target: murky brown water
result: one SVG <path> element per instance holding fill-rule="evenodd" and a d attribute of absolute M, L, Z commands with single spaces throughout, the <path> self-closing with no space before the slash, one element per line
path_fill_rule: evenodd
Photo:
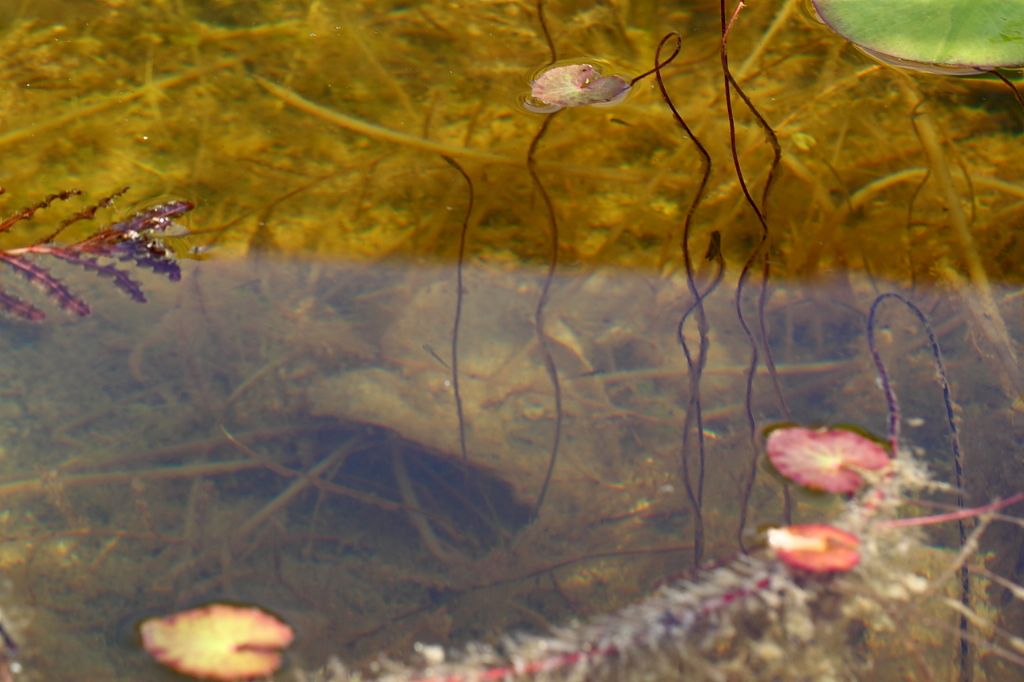
<path fill-rule="evenodd" d="M 193 201 L 183 282 L 174 284 L 140 273 L 151 302 L 136 306 L 92 274 L 54 268 L 93 305 L 93 317 L 74 321 L 55 309 L 41 326 L 5 319 L 0 412 L 0 564 L 8 581 L 3 609 L 23 645 L 26 670 L 40 679 L 158 679 L 159 674 L 137 649 L 133 627 L 140 617 L 218 598 L 257 602 L 285 616 L 300 632 L 291 665 L 312 668 L 334 653 L 358 665 L 382 653 L 402 657 L 416 641 L 463 642 L 545 627 L 628 604 L 692 565 L 694 518 L 680 472 L 680 442 L 692 385 L 675 330 L 690 301 L 679 241 L 701 178 L 700 154 L 674 121 L 650 77 L 614 107 L 569 109 L 550 119 L 528 165 L 528 153 L 546 119 L 522 109 L 531 76 L 551 59 L 532 2 L 206 2 L 33 3 L 0 9 L 0 143 L 7 214 L 63 188 L 82 188 L 88 197 L 48 209 L 3 236 L 3 249 L 30 243 L 88 204 L 130 184 L 106 216 L 175 197 Z M 729 41 L 733 73 L 778 138 L 783 154 L 764 202 L 773 153 L 764 132 L 735 93 L 737 157 L 769 231 L 768 247 L 749 263 L 740 306 L 755 337 L 764 259 L 771 264 L 764 324 L 789 418 L 802 423 L 851 423 L 884 435 L 886 408 L 866 346 L 866 314 L 878 292 L 900 290 L 927 313 L 946 359 L 963 442 L 969 504 L 1021 490 L 1021 238 L 1024 117 L 1006 90 L 989 82 L 900 72 L 873 63 L 809 18 L 801 3 L 774 1 L 745 8 Z M 706 301 L 710 354 L 700 387 L 705 441 L 704 560 L 726 561 L 784 515 L 781 485 L 759 464 L 742 533 L 737 521 L 753 455 L 745 394 L 751 346 L 736 313 L 736 286 L 763 233 L 733 170 L 720 64 L 717 3 L 547 2 L 546 15 L 558 60 L 592 61 L 626 78 L 649 69 L 663 33 L 680 31 L 683 52 L 663 73 L 676 108 L 711 154 L 711 173 L 688 240 L 698 283 L 711 283 L 717 264 L 704 253 L 718 234 L 725 277 Z M 911 315 L 889 304 L 880 313 L 878 339 L 902 404 L 907 444 L 920 447 L 939 479 L 952 480 L 945 414 L 926 339 Z M 749 406 L 755 443 L 763 426 L 788 418 L 761 356 Z M 1022 539 L 997 525 L 987 535 L 990 568 L 1020 582 Z M 461 440 L 451 373 L 458 254 L 462 227 L 467 228 L 458 356 L 464 432 Z M 952 652 L 911 645 L 943 680 L 953 665 Z M 818 497 L 797 496 L 796 518 L 818 519 L 834 508 Z M 992 595 L 1007 630 L 1024 624 L 1020 605 Z M 536 331 L 555 226 L 560 260 Z M 545 482 L 557 423 L 558 457 L 537 521 L 529 524 Z M 982 661 L 977 678 L 999 679 L 1001 662 Z M 559 420 L 545 346 L 560 382 Z M 699 329 L 691 317 L 685 335 L 695 353 Z M 956 531 L 942 529 L 934 542 L 953 547 Z M 3 289 L 34 295 L 11 274 Z"/>

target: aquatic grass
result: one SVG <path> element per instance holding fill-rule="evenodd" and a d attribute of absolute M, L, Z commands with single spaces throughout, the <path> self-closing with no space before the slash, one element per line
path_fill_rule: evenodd
<path fill-rule="evenodd" d="M 424 7 L 423 13 L 382 14 L 376 17 L 367 17 L 358 7 L 351 10 L 351 25 L 362 26 L 369 22 L 376 30 L 393 31 L 402 38 L 396 49 L 385 57 L 381 52 L 383 44 L 377 40 L 368 45 L 369 54 L 376 57 L 380 67 L 375 69 L 362 62 L 349 78 L 358 91 L 365 91 L 373 74 L 378 78 L 386 75 L 392 84 L 380 83 L 386 88 L 385 99 L 395 105 L 394 111 L 406 111 L 392 92 L 396 86 L 401 91 L 411 94 L 410 73 L 401 67 L 410 65 L 425 48 L 418 43 L 404 38 L 414 25 L 415 36 L 428 44 L 431 36 L 445 36 L 459 48 L 444 51 L 445 64 L 457 73 L 472 60 L 479 70 L 485 64 L 491 64 L 503 75 L 495 79 L 499 85 L 493 97 L 481 95 L 476 105 L 481 113 L 475 122 L 467 122 L 465 140 L 473 141 L 472 145 L 448 143 L 461 135 L 452 135 L 461 116 L 470 117 L 470 110 L 447 89 L 447 83 L 428 84 L 428 92 L 422 93 L 425 110 L 419 120 L 411 121 L 401 133 L 435 142 L 441 140 L 450 149 L 433 152 L 449 151 L 452 157 L 487 167 L 493 164 L 506 167 L 510 172 L 495 170 L 496 176 L 509 177 L 513 168 L 523 166 L 522 156 L 507 145 L 508 139 L 517 139 L 524 148 L 526 140 L 522 137 L 509 137 L 510 131 L 518 121 L 506 121 L 508 107 L 503 105 L 501 86 L 515 80 L 509 77 L 517 63 L 515 50 L 521 48 L 528 36 L 533 43 L 535 53 L 538 35 L 535 26 L 524 11 L 514 18 L 504 17 L 494 6 L 486 5 L 465 17 L 465 27 L 453 26 L 447 16 L 432 6 Z M 336 79 L 328 73 L 315 76 L 309 72 L 321 50 L 341 50 L 316 41 L 309 44 L 306 59 L 297 62 L 293 74 L 280 78 L 276 60 L 263 53 L 247 57 L 250 71 L 329 112 L 342 114 L 387 131 L 389 126 L 372 118 L 372 102 L 348 95 L 347 99 L 342 96 L 339 88 L 321 93 L 316 90 L 317 78 L 333 83 Z M 202 91 L 215 93 L 223 100 L 242 102 L 243 118 L 272 132 L 275 121 L 281 121 L 280 110 L 246 88 L 236 87 L 247 82 L 247 77 L 239 70 L 229 68 L 200 79 L 191 81 L 171 90 L 156 89 L 154 100 L 160 102 L 160 115 L 164 124 L 177 125 L 177 100 L 195 105 L 194 95 Z M 787 67 L 798 57 L 784 52 L 796 33 L 805 42 L 815 34 L 808 34 L 804 27 L 787 26 L 772 15 L 770 27 L 755 33 L 738 31 L 739 39 L 756 44 L 754 53 L 762 55 L 763 59 L 748 58 L 745 50 L 739 53 L 741 74 L 750 75 L 754 96 L 765 88 L 763 80 L 769 73 L 763 69 L 755 71 L 755 64 L 771 64 L 773 73 L 785 75 Z M 639 164 L 629 163 L 615 165 L 620 159 L 608 157 L 611 163 L 599 168 L 587 163 L 576 163 L 560 158 L 555 160 L 545 153 L 546 158 L 539 159 L 539 166 L 546 169 L 550 166 L 553 172 L 563 171 L 598 180 L 619 183 L 643 182 L 662 177 L 683 189 L 693 177 L 687 177 L 688 169 L 653 172 Z M 281 44 L 287 44 L 301 33 L 302 20 L 290 17 L 279 27 L 271 23 L 257 23 L 250 32 L 242 28 L 201 23 L 200 52 L 205 59 L 218 51 L 235 50 L 246 35 L 270 36 Z M 848 100 L 843 93 L 827 82 L 825 88 L 808 88 L 798 92 L 811 96 L 797 98 L 796 107 L 778 106 L 787 118 L 801 111 L 820 111 L 823 107 Z M 312 165 L 330 162 L 340 166 L 357 167 L 362 163 L 361 153 L 342 138 L 334 149 L 324 146 L 307 156 Z M 707 81 L 708 65 L 697 62 L 683 71 L 673 69 L 672 80 L 682 79 L 689 94 L 687 102 L 702 102 L 711 90 Z M 595 41 L 592 17 L 581 14 L 561 17 L 557 28 L 565 33 L 567 43 L 580 38 Z M 479 28 L 495 31 L 502 27 L 515 35 L 515 48 L 473 43 L 467 30 Z M 299 158 L 305 154 L 303 146 L 284 134 L 273 153 L 255 155 L 251 147 L 240 152 L 249 158 L 267 160 L 272 156 Z M 205 189 L 210 187 L 208 177 L 189 179 L 184 170 L 170 171 L 159 164 L 147 163 L 148 167 L 165 174 L 163 181 L 173 183 L 188 182 Z M 720 189 L 709 193 L 708 206 L 734 210 L 737 189 L 723 183 Z M 626 113 L 615 114 L 634 127 L 644 126 L 643 120 L 647 113 L 654 114 L 649 101 L 640 101 L 636 105 L 629 103 Z M 155 83 L 160 81 L 160 71 L 176 68 L 173 46 L 157 48 L 151 61 L 155 68 Z M 308 18 L 309 28 L 316 31 L 327 29 L 339 18 L 326 7 L 322 7 Z M 625 235 L 610 235 L 611 240 L 601 252 L 603 258 L 625 258 L 628 230 Z M 319 192 L 295 211 L 298 223 L 306 213 L 314 213 L 327 203 L 327 192 Z M 230 155 L 239 153 L 234 147 L 236 142 L 249 141 L 259 143 L 251 134 L 246 125 L 234 125 L 244 134 L 236 134 L 225 151 Z M 255 218 L 242 218 L 229 242 L 245 241 L 243 236 L 254 229 Z M 560 150 L 563 141 L 570 146 L 581 136 L 581 131 L 563 131 L 558 134 Z M 217 139 L 225 140 L 214 123 L 201 148 L 214 149 L 210 144 Z M 473 156 L 469 158 L 461 155 L 466 150 L 475 148 L 504 158 Z M 715 226 L 726 235 L 727 258 L 738 248 L 738 242 L 729 239 L 722 225 Z M 259 209 L 249 198 L 235 197 L 230 202 L 244 205 L 246 209 Z M 708 114 L 699 113 L 695 121 L 702 130 L 708 128 Z M 342 192 L 349 192 L 348 181 L 341 180 L 330 189 Z M 390 199 L 387 195 L 370 192 L 369 201 L 385 202 Z M 669 194 L 664 188 L 651 187 L 655 199 L 662 199 Z M 358 61 L 367 56 L 354 47 L 345 52 Z M 792 191 L 786 186 L 778 195 L 780 202 L 788 202 Z M 501 146 L 491 145 L 491 136 L 500 131 L 504 136 Z M 846 71 L 833 61 L 823 71 L 837 71 L 841 77 Z M 277 240 L 282 248 L 296 248 L 289 236 Z M 778 267 L 784 275 L 786 262 L 785 251 L 779 251 Z M 649 212 L 633 223 L 642 229 L 651 218 Z M 135 113 L 139 118 L 152 119 L 151 110 L 141 108 Z M 486 201 L 493 188 L 481 185 L 481 201 Z M 852 149 L 842 157 L 853 161 L 859 158 L 859 153 Z M 351 110 L 360 112 L 358 116 L 351 114 L 344 104 L 354 101 L 358 105 Z M 334 241 L 323 241 L 323 248 L 343 248 Z M 777 245 L 785 244 L 786 234 L 782 230 L 775 240 Z M 737 29 L 753 28 L 755 23 L 745 24 L 742 16 Z M 808 127 L 808 118 L 802 117 L 795 121 L 802 128 Z M 112 62 L 104 66 L 113 74 L 120 66 Z M 759 183 L 758 170 L 748 168 L 753 180 Z M 816 126 L 829 127 L 833 121 L 823 118 Z M 458 50 L 473 55 L 472 59 L 459 59 Z M 821 139 L 834 139 L 839 143 L 843 139 L 841 134 L 830 137 L 819 135 Z M 146 16 L 160 16 L 157 9 L 146 9 Z M 354 232 L 367 224 L 357 221 L 352 227 Z M 202 107 L 193 107 L 203 111 L 213 103 L 203 102 Z M 201 176 L 208 174 L 201 164 L 197 169 Z M 377 222 L 384 228 L 388 221 L 378 217 Z M 803 61 L 812 61 L 814 56 L 800 55 Z M 135 157 L 120 153 L 114 157 L 127 159 Z M 491 125 L 505 125 L 504 129 L 491 130 Z M 301 125 L 301 119 L 292 118 L 292 125 Z M 483 79 L 471 81 L 475 89 L 478 82 L 482 87 Z M 795 90 L 781 92 L 786 99 Z M 846 171 L 840 163 L 837 171 L 842 175 Z M 161 23 L 151 22 L 161 26 L 166 25 L 167 19 L 160 19 Z M 634 37 L 632 50 L 641 42 Z M 752 153 L 749 145 L 744 145 L 746 154 Z M 313 220 L 308 227 L 303 221 L 303 229 L 312 229 Z M 715 178 L 712 184 L 713 191 L 720 178 Z M 383 117 L 377 120 L 391 122 L 391 118 Z M 397 152 L 378 149 L 386 154 L 393 154 Z M 571 232 L 565 236 L 574 244 Z M 298 230 L 288 230 L 287 235 L 295 234 Z M 322 129 L 316 139 L 323 140 Z M 371 130 L 372 135 L 378 135 L 380 130 Z M 773 123 L 782 116 L 774 115 Z M 357 178 L 351 177 L 352 184 L 356 184 Z M 473 88 L 469 95 L 479 92 Z M 410 180 L 401 180 L 403 186 Z M 238 217 L 237 212 L 228 219 Z M 500 152 L 505 147 L 510 152 Z M 251 100 L 252 110 L 247 109 Z M 162 92 L 172 93 L 165 97 Z"/>
<path fill-rule="evenodd" d="M 525 162 L 518 157 L 435 141 L 415 135 L 389 129 L 316 104 L 292 91 L 255 74 L 251 74 L 252 78 L 273 96 L 298 110 L 348 130 L 370 138 L 442 156 L 488 164 L 523 167 Z M 632 168 L 618 169 L 585 166 L 549 160 L 537 160 L 538 167 L 547 170 L 558 171 L 576 176 L 604 180 L 640 182 L 652 178 L 652 171 Z"/>
<path fill-rule="evenodd" d="M 935 178 L 949 215 L 949 221 L 960 247 L 959 256 L 965 264 L 969 280 L 978 295 L 977 307 L 973 306 L 969 309 L 980 332 L 993 347 L 1002 373 L 1008 382 L 1008 396 L 1014 402 L 1024 395 L 1024 379 L 1007 325 L 995 301 L 992 287 L 969 225 L 959 193 L 955 190 L 948 164 L 943 151 L 938 129 L 921 97 L 904 77 L 898 75 L 897 80 L 908 103 L 913 105 L 914 128 L 929 161 L 930 172 Z"/>
<path fill-rule="evenodd" d="M 210 64 L 191 68 L 180 73 L 143 84 L 126 93 L 109 94 L 84 102 L 51 117 L 45 118 L 29 125 L 12 129 L 0 134 L 0 149 L 31 139 L 114 108 L 124 106 L 133 102 L 189 83 L 208 75 L 222 70 L 240 66 L 246 58 L 239 56 L 220 60 Z"/>

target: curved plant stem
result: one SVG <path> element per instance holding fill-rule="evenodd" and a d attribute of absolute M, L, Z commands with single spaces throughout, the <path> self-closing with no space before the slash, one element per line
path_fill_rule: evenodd
<path fill-rule="evenodd" d="M 681 317 L 677 329 L 677 340 L 683 350 L 686 359 L 690 384 L 689 398 L 684 417 L 680 458 L 684 487 L 694 515 L 694 566 L 699 567 L 702 560 L 704 541 L 702 506 L 706 454 L 705 450 L 704 415 L 701 399 L 701 384 L 710 348 L 709 328 L 703 302 L 720 285 L 725 273 L 725 261 L 719 250 L 714 258 L 717 268 L 710 282 L 702 292 L 697 289 L 690 260 L 688 242 L 684 240 L 684 251 L 687 263 L 687 282 L 693 300 Z M 699 345 L 696 361 L 692 356 L 684 335 L 685 322 L 694 311 L 697 317 Z M 698 455 L 696 484 L 694 484 L 690 470 L 690 432 L 696 433 Z M 688 223 L 685 232 L 689 231 Z"/>
<path fill-rule="evenodd" d="M 1010 91 L 1021 110 L 1021 113 L 1024 114 L 1024 97 L 1014 83 L 998 70 L 996 69 L 989 71 L 1004 84 Z"/>
<path fill-rule="evenodd" d="M 549 60 L 545 66 L 549 66 L 553 64 L 557 61 L 557 50 L 547 24 L 544 8 L 544 0 L 537 0 L 536 4 L 537 16 L 539 24 L 549 52 Z"/>
<path fill-rule="evenodd" d="M 543 202 L 547 217 L 550 246 L 548 265 L 534 313 L 534 327 L 543 362 L 552 387 L 555 410 L 555 417 L 547 469 L 531 514 L 531 522 L 537 519 L 548 491 L 559 453 L 564 415 L 563 411 L 561 386 L 557 369 L 551 349 L 551 343 L 545 331 L 545 320 L 544 315 L 559 260 L 559 229 L 553 201 L 540 179 L 536 168 L 536 152 L 552 121 L 561 112 L 557 111 L 547 116 L 532 140 L 528 150 L 526 162 L 528 173 Z M 547 25 L 544 10 L 544 0 L 537 0 L 536 4 L 539 23 L 549 51 L 549 66 L 557 61 L 557 50 Z"/>
<path fill-rule="evenodd" d="M 886 300 L 895 300 L 903 304 L 917 319 L 926 334 L 935 365 L 937 379 L 941 387 L 954 468 L 954 482 L 957 506 L 961 513 L 965 510 L 963 460 L 959 434 L 951 390 L 941 350 L 934 331 L 926 317 L 917 305 L 899 293 L 891 292 L 877 296 L 869 311 L 867 322 L 867 337 L 869 350 L 887 402 L 888 422 L 888 440 L 893 453 L 898 452 L 901 420 L 899 405 L 883 360 L 877 346 L 875 335 L 877 310 Z M 970 679 L 971 662 L 967 617 L 962 612 L 959 623 L 960 639 L 959 664 L 962 680 Z M 971 592 L 969 569 L 966 564 L 960 566 L 961 602 L 966 609 L 970 610 Z M 963 520 L 967 516 L 956 516 L 961 552 L 968 545 L 967 530 Z"/>
<path fill-rule="evenodd" d="M 700 291 L 697 284 L 690 245 L 693 218 L 708 185 L 712 167 L 710 154 L 678 112 L 666 88 L 661 70 L 679 55 L 681 47 L 681 36 L 675 32 L 664 37 L 657 48 L 653 72 L 661 95 L 677 124 L 695 147 L 700 157 L 701 179 L 685 215 L 680 246 L 683 257 L 687 285 L 692 302 L 682 315 L 677 326 L 677 338 L 686 360 L 689 377 L 689 400 L 685 414 L 680 451 L 680 463 L 683 482 L 694 518 L 694 536 L 693 558 L 695 566 L 699 566 L 703 556 L 704 536 L 702 509 L 705 457 L 705 446 L 701 405 L 701 380 L 710 347 L 709 328 L 703 300 L 717 287 L 724 274 L 724 260 L 719 249 L 715 249 L 714 259 L 718 264 L 718 272 L 704 292 Z M 691 313 L 696 313 L 699 341 L 697 357 L 693 357 L 686 340 L 684 330 L 685 324 Z M 697 474 L 695 483 L 691 472 L 690 434 L 694 426 L 697 440 Z M 660 59 L 662 51 L 671 39 L 675 41 L 673 52 L 664 60 Z"/>
<path fill-rule="evenodd" d="M 531 514 L 532 521 L 538 517 L 550 485 L 559 452 L 563 421 L 562 393 L 557 368 L 551 350 L 551 343 L 545 331 L 545 311 L 550 295 L 550 291 L 559 262 L 559 229 L 553 201 L 540 179 L 536 167 L 536 151 L 551 123 L 561 112 L 555 112 L 545 118 L 543 123 L 531 142 L 527 156 L 527 170 L 543 202 L 547 217 L 550 247 L 548 265 L 534 313 L 534 327 L 543 362 L 552 387 L 555 410 L 554 430 L 550 448 L 548 465 L 541 488 Z"/>
<path fill-rule="evenodd" d="M 463 278 L 467 238 L 470 220 L 474 207 L 474 183 L 460 164 L 450 157 L 442 156 L 445 161 L 461 174 L 467 185 L 468 199 L 460 231 L 456 268 L 456 300 L 451 338 L 451 379 L 458 421 L 460 454 L 464 460 L 468 460 L 466 437 L 465 419 L 459 379 L 458 350 L 461 318 L 464 294 Z"/>
<path fill-rule="evenodd" d="M 755 482 L 759 452 L 753 408 L 753 384 L 760 358 L 757 339 L 743 312 L 742 299 L 746 282 L 755 263 L 762 256 L 766 258 L 762 271 L 761 293 L 759 297 L 759 333 L 767 350 L 768 342 L 764 321 L 767 282 L 770 275 L 770 265 L 765 253 L 769 236 L 766 214 L 766 203 L 781 156 L 781 147 L 774 132 L 731 74 L 728 55 L 728 36 L 745 4 L 744 0 L 740 0 L 730 16 L 726 10 L 726 0 L 720 0 L 720 23 L 721 29 L 720 58 L 729 130 L 730 151 L 736 176 L 746 203 L 754 213 L 761 228 L 760 239 L 741 269 L 735 295 L 735 309 L 737 318 L 750 346 L 751 354 L 746 377 L 745 401 L 751 456 L 751 463 L 744 483 L 737 532 L 737 541 L 742 551 L 747 552 L 744 536 L 749 504 Z M 736 127 L 732 94 L 734 88 L 764 131 L 773 149 L 773 158 L 765 184 L 760 205 L 755 201 L 746 182 L 737 148 Z M 767 367 L 783 413 L 789 412 L 782 398 L 770 351 L 766 351 Z M 790 512 L 789 495 L 786 489 L 786 513 Z"/>
<path fill-rule="evenodd" d="M 913 517 L 884 520 L 878 524 L 884 528 L 896 528 L 915 527 L 963 520 L 1003 509 L 1024 500 L 1024 493 L 1018 493 L 1006 499 L 998 500 L 987 505 L 940 514 L 921 517 Z"/>

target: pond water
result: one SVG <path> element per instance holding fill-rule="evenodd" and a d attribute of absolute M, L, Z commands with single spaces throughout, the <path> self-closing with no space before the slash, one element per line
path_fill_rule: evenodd
<path fill-rule="evenodd" d="M 25 679 L 175 679 L 142 653 L 135 628 L 141 619 L 216 600 L 259 604 L 288 620 L 298 634 L 279 679 L 312 679 L 332 655 L 359 669 L 382 655 L 409 661 L 417 641 L 455 647 L 616 612 L 672 579 L 762 548 L 767 527 L 834 517 L 843 501 L 786 488 L 761 455 L 764 429 L 778 423 L 848 424 L 885 438 L 888 410 L 868 343 L 868 313 L 878 294 L 897 291 L 924 311 L 943 355 L 962 452 L 964 503 L 976 506 L 1024 490 L 1022 394 L 1024 159 L 1019 152 L 1024 115 L 999 81 L 902 72 L 873 62 L 816 22 L 800 1 L 759 2 L 741 11 L 729 40 L 732 73 L 780 143 L 778 167 L 766 131 L 732 88 L 736 148 L 750 202 L 735 170 L 719 52 L 718 4 L 709 2 L 543 2 L 548 44 L 533 1 L 104 2 L 93 5 L 55 0 L 0 8 L 0 140 L 7 215 L 65 188 L 83 189 L 0 234 L 6 252 L 44 240 L 69 217 L 129 184 L 132 189 L 60 235 L 70 241 L 145 206 L 177 198 L 197 204 L 180 222 L 191 232 L 167 239 L 182 261 L 181 282 L 133 271 L 149 301 L 142 306 L 74 264 L 37 261 L 91 305 L 90 317 L 72 317 L 11 271 L 0 286 L 48 313 L 38 324 L 6 316 L 0 375 L 0 555 L 3 623 L 17 641 Z M 947 414 L 928 336 L 910 310 L 892 300 L 879 307 L 872 335 L 901 405 L 903 442 L 939 481 L 955 481 Z M 550 62 L 591 64 L 628 79 L 651 68 L 659 41 L 671 29 L 681 33 L 681 53 L 661 73 L 672 102 L 712 159 L 702 195 L 703 158 L 670 113 L 652 75 L 634 85 L 622 102 L 543 115 L 524 109 L 532 78 Z M 835 657 L 873 660 L 872 679 L 947 679 L 957 674 L 955 614 L 931 595 L 918 629 L 879 635 L 855 618 Z M 1020 669 L 983 643 L 1024 629 L 1024 610 L 1007 589 L 977 576 L 973 606 L 988 626 L 975 629 L 974 679 L 1007 679 Z M 1024 581 L 1024 533 L 1010 523 L 989 526 L 974 562 L 1015 583 Z M 959 552 L 956 526 L 948 523 L 922 535 L 920 575 L 941 575 Z M 696 359 L 704 326 L 707 362 L 696 383 L 677 331 L 686 311 L 685 347 Z M 683 244 L 704 309 L 694 310 Z"/>

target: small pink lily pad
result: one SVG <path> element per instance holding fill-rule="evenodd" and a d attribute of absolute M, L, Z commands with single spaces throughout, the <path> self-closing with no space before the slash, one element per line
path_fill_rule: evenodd
<path fill-rule="evenodd" d="M 855 535 L 828 525 L 810 524 L 806 525 L 795 525 L 768 530 L 768 543 L 778 558 L 790 567 L 814 573 L 826 573 L 845 572 L 854 568 L 859 562 L 859 540 Z"/>
<path fill-rule="evenodd" d="M 610 104 L 618 101 L 625 96 L 630 88 L 630 84 L 619 76 L 602 76 L 596 67 L 589 64 L 570 64 L 551 67 L 539 74 L 531 83 L 531 99 L 526 102 L 526 108 L 541 113 L 550 113 L 563 108 L 589 105 Z"/>
<path fill-rule="evenodd" d="M 805 487 L 836 493 L 854 493 L 864 482 L 858 471 L 868 470 L 875 471 L 883 469 L 890 464 L 890 458 L 885 448 L 877 442 L 848 429 L 834 428 L 809 429 L 802 427 L 784 427 L 771 430 L 766 441 L 766 450 L 769 460 L 783 476 Z"/>
<path fill-rule="evenodd" d="M 144 621 L 140 627 L 144 649 L 160 663 L 178 672 L 201 679 L 226 682 L 255 679 L 269 675 L 279 668 L 282 660 L 280 650 L 292 642 L 294 633 L 287 624 L 259 608 L 217 604 L 210 604 L 202 607 Z"/>

